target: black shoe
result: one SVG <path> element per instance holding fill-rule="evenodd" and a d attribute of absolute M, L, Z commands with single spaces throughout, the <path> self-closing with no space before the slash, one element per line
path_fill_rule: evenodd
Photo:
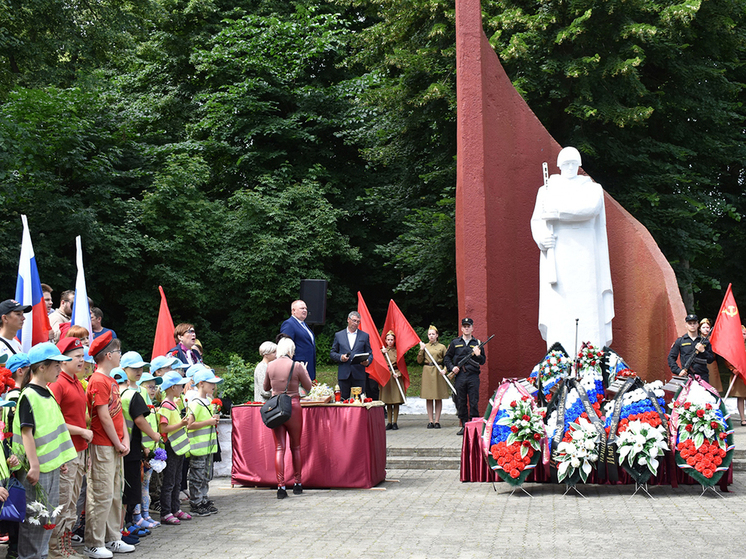
<path fill-rule="evenodd" d="M 212 515 L 211 514 L 211 513 L 207 507 L 203 506 L 199 506 L 195 507 L 191 507 L 191 514 L 194 516 L 198 516 L 203 517 Z"/>
<path fill-rule="evenodd" d="M 427 425 L 427 429 L 433 429 L 434 427 L 434 423 L 430 422 Z"/>
<path fill-rule="evenodd" d="M 278 488 L 277 491 L 277 499 L 283 499 L 287 497 L 288 495 L 286 489 L 280 488 Z"/>
<path fill-rule="evenodd" d="M 155 501 L 150 503 L 149 510 L 151 511 L 155 511 L 159 513 L 161 512 L 161 505 L 160 501 Z"/>
<path fill-rule="evenodd" d="M 464 433 L 464 427 L 461 427 L 459 431 L 457 433 L 458 436 L 462 436 Z"/>
<path fill-rule="evenodd" d="M 393 423 L 392 426 L 392 430 L 398 430 L 399 428 L 398 429 L 398 425 L 397 423 Z"/>
<path fill-rule="evenodd" d="M 392 423 L 388 423 L 386 426 L 386 430 L 392 430 L 393 428 L 393 427 Z"/>
<path fill-rule="evenodd" d="M 295 495 L 299 495 L 303 493 L 303 491 L 302 484 L 298 483 L 295 483 L 293 489 L 293 494 Z"/>
<path fill-rule="evenodd" d="M 435 422 L 437 423 L 434 424 L 434 428 L 437 429 L 441 429 L 441 427 L 440 423 Z"/>
<path fill-rule="evenodd" d="M 212 505 L 207 504 L 203 506 L 210 514 L 214 514 L 218 513 L 218 509 Z"/>

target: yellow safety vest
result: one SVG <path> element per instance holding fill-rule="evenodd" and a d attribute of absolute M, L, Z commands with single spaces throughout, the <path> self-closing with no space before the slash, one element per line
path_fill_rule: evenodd
<path fill-rule="evenodd" d="M 188 438 L 186 427 L 181 427 L 175 431 L 168 433 L 168 440 L 174 452 L 178 455 L 185 455 L 190 451 L 190 447 L 189 436 Z M 179 423 L 182 419 L 178 409 L 173 410 L 167 407 L 162 405 L 158 412 L 161 416 L 167 419 L 169 425 L 174 425 Z"/>
<path fill-rule="evenodd" d="M 194 430 L 188 430 L 188 435 L 191 455 L 196 456 L 214 454 L 217 450 L 217 439 L 215 426 L 207 426 Z M 195 422 L 200 422 L 208 420 L 212 417 L 213 413 L 209 406 L 199 401 L 193 400 L 189 402 L 189 409 L 195 418 Z"/>
<path fill-rule="evenodd" d="M 150 413 L 145 419 L 154 431 L 157 433 L 159 432 L 158 425 L 157 410 L 149 408 L 153 405 L 146 388 L 140 387 L 139 391 L 149 409 Z M 150 451 L 153 451 L 158 443 L 145 434 L 143 432 L 142 439 L 142 446 Z"/>
<path fill-rule="evenodd" d="M 25 398 L 30 403 L 35 422 L 34 437 L 40 472 L 47 473 L 55 470 L 65 463 L 75 458 L 77 454 L 59 406 L 51 392 L 49 397 L 40 396 L 33 388 L 27 388 L 22 391 L 18 401 L 19 406 Z M 14 454 L 21 455 L 25 454 L 19 415 L 16 412 L 13 423 L 12 449 Z"/>

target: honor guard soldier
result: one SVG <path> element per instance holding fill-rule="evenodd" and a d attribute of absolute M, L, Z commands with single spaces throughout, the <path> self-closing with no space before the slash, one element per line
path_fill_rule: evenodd
<path fill-rule="evenodd" d="M 479 380 L 480 366 L 486 362 L 486 356 L 482 348 L 478 347 L 481 342 L 472 336 L 474 321 L 470 318 L 463 318 L 461 324 L 462 336 L 453 340 L 447 349 L 444 361 L 446 367 L 455 377 L 455 386 L 457 393 L 457 413 L 461 423 L 461 427 L 457 434 L 463 435 L 465 424 L 471 419 L 479 416 L 478 406 L 480 379 Z M 469 357 L 460 368 L 458 365 L 465 357 Z"/>
<path fill-rule="evenodd" d="M 707 365 L 715 360 L 709 341 L 700 337 L 698 315 L 690 314 L 685 317 L 687 333 L 676 340 L 673 344 L 668 356 L 669 368 L 674 375 L 684 376 L 690 373 L 698 374 L 705 382 L 709 382 L 709 371 Z M 694 358 L 688 370 L 684 368 L 693 354 Z M 677 356 L 680 362 L 677 363 Z"/>

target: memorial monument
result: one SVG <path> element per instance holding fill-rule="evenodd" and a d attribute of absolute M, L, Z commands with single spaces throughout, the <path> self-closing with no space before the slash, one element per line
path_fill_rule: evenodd
<path fill-rule="evenodd" d="M 606 226 L 606 215 L 603 189 L 589 177 L 577 174 L 581 163 L 580 153 L 574 147 L 566 147 L 558 154 L 557 165 L 562 173 L 552 175 L 538 191 L 531 226 L 533 238 L 541 252 L 539 271 L 539 330 L 549 349 L 555 342 L 560 342 L 565 350 L 572 356 L 581 343 L 589 341 L 597 348 L 611 346 L 614 305 Z"/>
<path fill-rule="evenodd" d="M 500 337 L 500 350 L 488 351 L 480 385 L 480 401 L 484 407 L 502 378 L 526 377 L 547 350 L 538 328 L 540 273 L 530 223 L 536 203 L 536 187 L 542 184 L 542 162 L 554 163 L 561 149 L 513 87 L 482 29 L 480 0 L 456 0 L 457 82 L 457 148 L 456 257 L 459 315 L 474 319 L 476 338 L 485 339 L 492 333 Z M 605 192 L 604 196 L 610 269 L 614 300 L 613 347 L 644 380 L 670 377 L 666 359 L 672 341 L 682 334 L 681 317 L 686 315 L 673 270 L 648 231 Z"/>

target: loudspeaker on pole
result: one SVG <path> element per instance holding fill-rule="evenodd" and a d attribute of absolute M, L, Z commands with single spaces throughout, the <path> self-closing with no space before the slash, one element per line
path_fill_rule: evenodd
<path fill-rule="evenodd" d="M 319 279 L 302 279 L 300 287 L 300 299 L 306 303 L 308 310 L 308 315 L 305 322 L 310 325 L 324 325 L 326 316 L 327 280 Z"/>

